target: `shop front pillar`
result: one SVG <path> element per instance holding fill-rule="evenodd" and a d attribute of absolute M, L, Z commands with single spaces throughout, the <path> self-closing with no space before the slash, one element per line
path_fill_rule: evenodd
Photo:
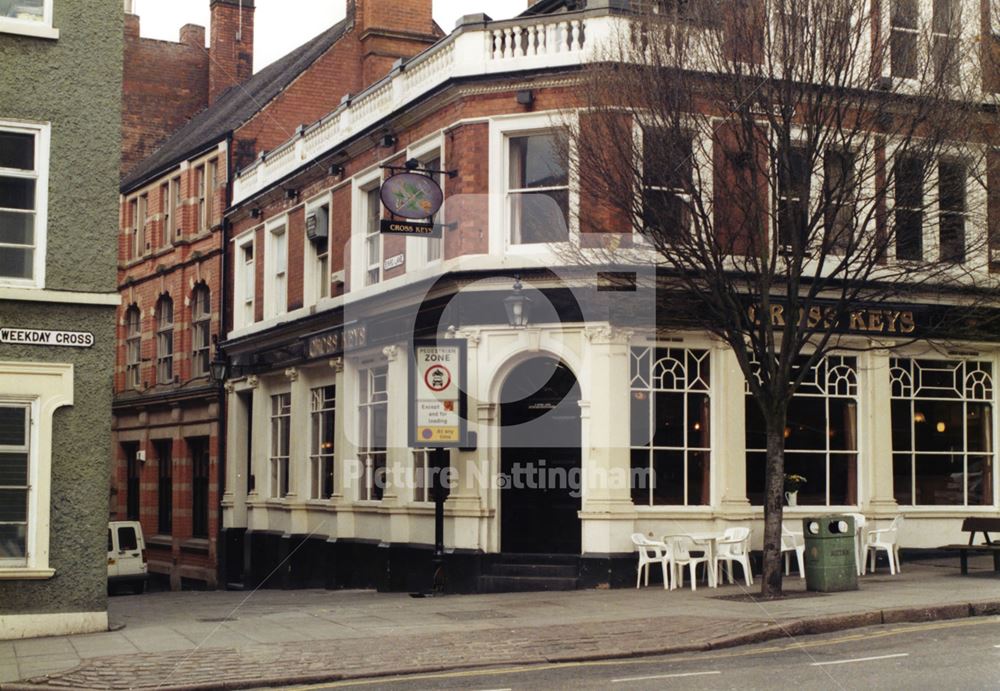
<path fill-rule="evenodd" d="M 882 349 L 862 353 L 859 357 L 860 387 L 861 402 L 859 414 L 860 442 L 861 494 L 859 502 L 863 512 L 872 516 L 895 516 L 899 509 L 894 496 L 892 448 L 891 408 L 890 351 Z"/>
<path fill-rule="evenodd" d="M 735 353 L 723 343 L 717 343 L 713 349 L 714 358 L 712 419 L 713 419 L 711 438 L 716 494 L 718 505 L 725 518 L 738 520 L 750 518 L 751 506 L 747 497 L 746 472 L 745 404 L 746 406 L 745 378 Z"/>
<path fill-rule="evenodd" d="M 582 473 L 582 548 L 584 553 L 611 554 L 631 550 L 630 535 L 633 530 L 635 509 L 631 499 L 630 470 L 630 437 L 627 412 L 629 408 L 629 343 L 633 332 L 612 327 L 595 327 L 586 330 L 588 345 L 585 358 L 585 370 L 580 375 L 584 400 L 580 402 L 583 432 L 581 453 Z"/>
<path fill-rule="evenodd" d="M 446 547 L 484 549 L 485 545 L 481 540 L 480 524 L 483 519 L 483 497 L 487 489 L 481 486 L 486 479 L 479 471 L 479 459 L 482 452 L 479 448 L 487 440 L 479 434 L 477 420 L 478 413 L 476 399 L 480 389 L 478 361 L 481 337 L 477 329 L 449 332 L 448 336 L 466 341 L 467 346 L 466 377 L 466 388 L 468 396 L 467 423 L 470 438 L 474 433 L 477 438 L 477 449 L 466 451 L 456 449 L 451 451 L 451 489 L 446 504 Z"/>

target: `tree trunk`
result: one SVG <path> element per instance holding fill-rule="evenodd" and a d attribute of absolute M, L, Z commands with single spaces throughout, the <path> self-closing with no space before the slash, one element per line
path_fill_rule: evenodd
<path fill-rule="evenodd" d="M 784 491 L 784 432 L 786 424 L 786 410 L 765 415 L 767 438 L 767 451 L 765 476 L 763 557 L 763 565 L 761 583 L 761 595 L 766 596 L 780 596 L 782 592 L 782 566 L 781 543 Z"/>

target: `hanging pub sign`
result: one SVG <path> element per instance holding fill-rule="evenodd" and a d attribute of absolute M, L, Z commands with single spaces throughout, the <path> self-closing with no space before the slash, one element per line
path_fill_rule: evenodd
<path fill-rule="evenodd" d="M 466 435 L 467 401 L 466 396 L 466 366 L 467 360 L 466 341 L 459 339 L 414 339 L 410 364 L 410 376 L 409 395 L 410 404 L 409 427 L 409 445 L 414 448 L 448 448 L 464 446 Z"/>
<path fill-rule="evenodd" d="M 437 238 L 441 238 L 441 228 L 433 223 L 432 218 L 442 206 L 444 199 L 442 189 L 432 177 L 415 172 L 401 172 L 390 177 L 381 185 L 380 199 L 393 218 L 381 220 L 380 229 L 382 233 Z"/>

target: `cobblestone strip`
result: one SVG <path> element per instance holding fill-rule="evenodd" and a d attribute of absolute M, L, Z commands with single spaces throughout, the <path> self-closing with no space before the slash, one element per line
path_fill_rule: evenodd
<path fill-rule="evenodd" d="M 70 671 L 29 680 L 26 685 L 33 688 L 134 689 L 203 689 L 241 688 L 276 683 L 335 680 L 345 678 L 399 674 L 516 663 L 525 664 L 603 657 L 613 658 L 670 650 L 682 651 L 708 648 L 709 642 L 731 635 L 751 636 L 774 626 L 768 622 L 717 620 L 694 617 L 663 617 L 628 621 L 485 630 L 430 635 L 388 636 L 251 646 L 242 648 L 204 648 L 191 652 L 145 653 L 95 658 Z"/>

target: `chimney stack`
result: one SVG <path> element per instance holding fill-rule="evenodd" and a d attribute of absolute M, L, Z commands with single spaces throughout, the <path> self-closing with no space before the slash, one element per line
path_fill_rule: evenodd
<path fill-rule="evenodd" d="M 209 104 L 214 103 L 219 95 L 234 85 L 246 82 L 253 74 L 254 8 L 254 0 L 210 0 L 211 17 L 209 59 Z"/>
<path fill-rule="evenodd" d="M 410 57 L 420 52 L 441 37 L 440 31 L 434 23 L 432 15 L 432 0 L 347 0 L 348 17 L 353 18 L 355 30 L 362 43 L 362 76 L 364 84 L 368 85 L 388 74 L 396 60 Z"/>

